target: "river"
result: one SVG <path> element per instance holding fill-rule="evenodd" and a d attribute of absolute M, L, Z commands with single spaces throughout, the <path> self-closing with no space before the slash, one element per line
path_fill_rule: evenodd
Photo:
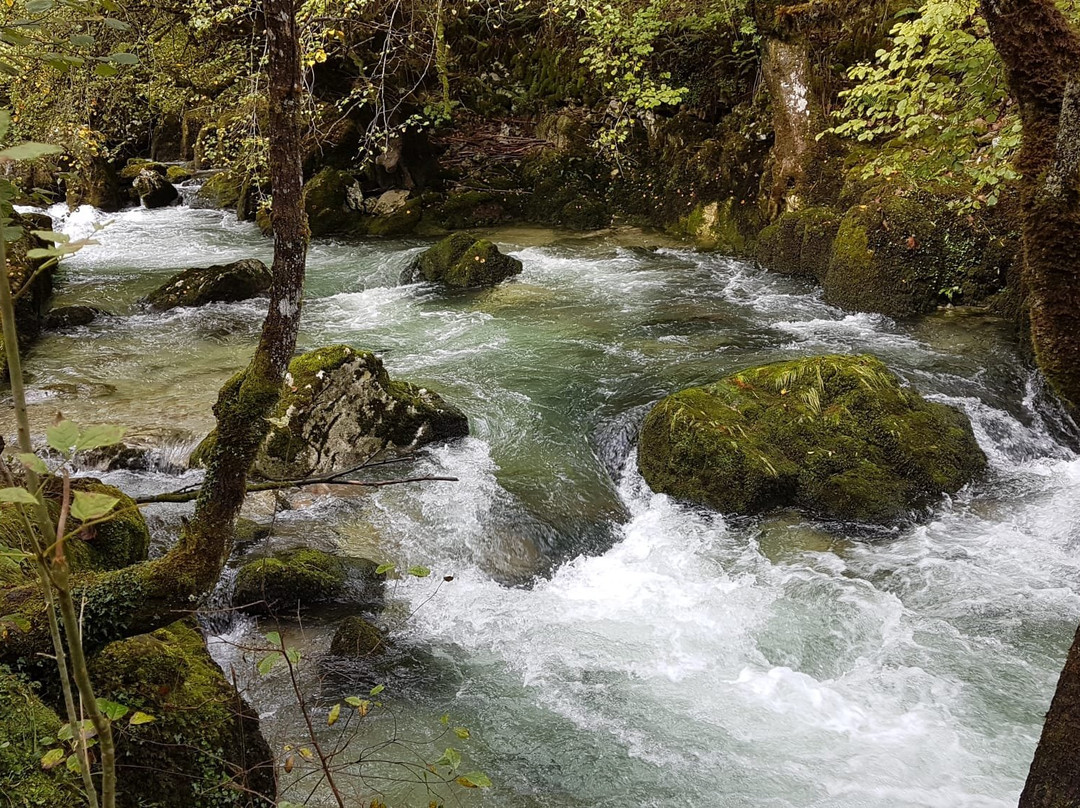
<path fill-rule="evenodd" d="M 450 805 L 825 808 L 1015 806 L 1069 641 L 1080 618 L 1080 459 L 1070 446 L 1069 427 L 1044 401 L 1006 322 L 957 311 L 906 323 L 830 308 L 810 285 L 630 229 L 585 236 L 511 228 L 491 236 L 525 263 L 521 276 L 493 290 L 446 293 L 428 285 L 397 285 L 404 264 L 426 241 L 314 242 L 300 347 L 345 343 L 380 351 L 391 374 L 436 389 L 470 416 L 472 437 L 433 449 L 410 470 L 456 476 L 460 481 L 397 486 L 342 500 L 312 494 L 277 516 L 275 544 L 308 543 L 434 572 L 391 583 L 387 613 L 396 652 L 377 669 L 323 664 L 332 627 L 317 619 L 282 630 L 305 654 L 302 682 L 320 721 L 335 699 L 384 683 L 383 708 L 369 715 L 353 745 L 380 759 L 437 758 L 449 744 L 495 783 L 490 789 L 453 792 Z M 790 513 L 751 519 L 730 519 L 651 494 L 634 468 L 635 432 L 649 405 L 669 392 L 769 360 L 840 351 L 873 352 L 925 395 L 966 409 L 991 464 L 986 478 L 939 504 L 918 524 L 890 530 L 808 521 Z M 260 326 L 265 300 L 156 313 L 139 308 L 138 299 L 178 269 L 251 257 L 270 260 L 271 242 L 229 214 L 183 207 L 105 214 L 57 207 L 64 231 L 81 236 L 104 224 L 93 245 L 64 262 L 58 303 L 90 303 L 117 314 L 83 328 L 44 337 L 27 356 L 33 419 L 38 431 L 59 410 L 75 420 L 116 422 L 178 461 L 212 425 L 210 406 L 222 381 L 246 363 Z M 208 621 L 215 658 L 235 671 L 275 747 L 303 740 L 285 672 L 258 678 L 238 648 L 269 627 L 218 618 Z M 427 805 L 427 796 L 396 765 L 370 762 L 362 779 L 344 777 L 350 797 L 384 787 L 392 805 Z M 170 491 L 198 477 L 163 471 L 105 475 L 130 492 Z M 182 508 L 148 508 L 158 553 L 173 533 Z M 472 732 L 469 740 L 442 737 L 441 715 Z M 298 803 L 308 795 L 301 782 L 283 796 Z"/>

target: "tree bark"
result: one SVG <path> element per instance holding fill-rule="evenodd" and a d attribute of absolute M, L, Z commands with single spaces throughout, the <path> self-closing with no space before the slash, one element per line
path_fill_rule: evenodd
<path fill-rule="evenodd" d="M 1022 280 L 1027 298 L 1031 340 L 1037 362 L 1054 391 L 1074 409 L 1080 406 L 1080 179 L 1077 175 L 1080 135 L 1080 38 L 1051 0 L 981 0 L 994 45 L 1005 64 L 1009 88 L 1019 107 L 1022 120 L 1022 143 L 1016 166 L 1020 169 L 1023 241 Z"/>
<path fill-rule="evenodd" d="M 216 582 L 231 551 L 235 522 L 245 497 L 248 472 L 269 426 L 266 420 L 276 404 L 288 365 L 294 353 L 301 314 L 308 234 L 301 196 L 303 182 L 300 151 L 301 71 L 295 0 L 265 0 L 264 10 L 269 48 L 270 161 L 274 195 L 272 218 L 274 233 L 273 281 L 268 311 L 256 351 L 248 367 L 225 384 L 215 405 L 218 441 L 207 462 L 206 476 L 191 520 L 185 523 L 177 545 L 163 557 L 113 572 L 83 576 L 73 581 L 76 601 L 84 602 L 84 639 L 88 653 L 118 639 L 157 630 L 195 608 Z M 0 592 L 0 614 L 17 614 L 29 621 L 30 630 L 11 632 L 0 646 L 0 662 L 34 668 L 51 647 L 43 595 L 35 583 Z"/>

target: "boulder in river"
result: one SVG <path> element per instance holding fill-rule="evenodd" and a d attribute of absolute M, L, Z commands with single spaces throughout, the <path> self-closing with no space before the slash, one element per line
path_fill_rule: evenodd
<path fill-rule="evenodd" d="M 264 263 L 256 259 L 245 259 L 228 264 L 188 269 L 174 276 L 147 297 L 146 302 L 155 309 L 166 310 L 182 306 L 198 306 L 215 302 L 234 302 L 258 296 L 268 291 L 272 281 L 272 274 Z"/>
<path fill-rule="evenodd" d="M 133 186 L 143 206 L 151 209 L 169 206 L 177 201 L 179 197 L 179 193 L 171 182 L 159 173 L 144 168 L 134 180 Z"/>
<path fill-rule="evenodd" d="M 333 636 L 330 647 L 330 653 L 336 656 L 359 658 L 368 658 L 376 656 L 386 650 L 387 642 L 384 633 L 372 622 L 360 616 L 352 615 L 341 621 Z"/>
<path fill-rule="evenodd" d="M 366 559 L 337 556 L 316 549 L 300 548 L 278 552 L 270 556 L 249 561 L 241 566 L 236 577 L 233 598 L 234 606 L 256 614 L 295 614 L 297 610 L 325 604 L 344 602 L 374 609 L 382 608 L 384 576 L 376 573 L 377 564 Z"/>
<path fill-rule="evenodd" d="M 902 384 L 876 357 L 864 356 L 822 356 L 770 364 L 738 372 L 710 385 L 687 389 L 661 400 L 646 417 L 639 439 L 638 466 L 652 490 L 729 513 L 752 513 L 793 505 L 820 517 L 884 523 L 897 521 L 946 493 L 955 492 L 985 468 L 986 460 L 974 437 L 967 417 L 955 408 L 927 401 Z"/>
<path fill-rule="evenodd" d="M 139 635 L 107 645 L 90 661 L 90 672 L 97 695 L 130 709 L 117 726 L 117 773 L 120 808 L 151 805 L 161 808 L 183 808 L 210 804 L 224 808 L 245 808 L 274 803 L 276 792 L 273 755 L 260 730 L 258 717 L 211 657 L 193 619 L 188 618 L 149 634 Z M 154 719 L 132 725 L 129 719 L 138 710 Z"/>
<path fill-rule="evenodd" d="M 466 233 L 455 233 L 420 254 L 405 272 L 402 279 L 406 283 L 424 280 L 458 288 L 493 286 L 522 272 L 523 266 L 521 260 L 502 254 L 492 242 L 474 237 Z"/>
<path fill-rule="evenodd" d="M 468 435 L 467 416 L 432 391 L 390 378 L 380 359 L 372 353 L 341 345 L 317 349 L 294 359 L 290 365 L 284 392 L 270 420 L 272 426 L 258 453 L 254 469 L 258 475 L 268 479 L 287 480 L 349 469 L 381 452 L 404 454 L 424 444 Z M 192 465 L 202 464 L 217 435 L 212 431 L 191 456 Z"/>
<path fill-rule="evenodd" d="M 44 326 L 46 330 L 63 330 L 88 325 L 100 317 L 110 315 L 105 311 L 92 306 L 80 305 L 58 307 L 50 310 L 45 318 Z"/>

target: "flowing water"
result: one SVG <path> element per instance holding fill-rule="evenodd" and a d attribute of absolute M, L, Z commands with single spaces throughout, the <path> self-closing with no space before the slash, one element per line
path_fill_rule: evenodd
<path fill-rule="evenodd" d="M 426 285 L 398 286 L 399 272 L 423 241 L 313 244 L 301 348 L 343 342 L 380 351 L 391 374 L 434 388 L 470 414 L 472 437 L 431 451 L 410 470 L 457 476 L 460 482 L 391 487 L 343 500 L 310 494 L 277 516 L 275 544 L 313 543 L 396 563 L 427 565 L 434 575 L 393 582 L 385 616 L 397 650 L 380 668 L 320 663 L 333 628 L 326 621 L 281 627 L 308 659 L 300 682 L 319 719 L 336 699 L 383 682 L 385 709 L 366 718 L 352 749 L 366 750 L 368 782 L 343 777 L 350 799 L 378 785 L 401 804 L 428 804 L 395 765 L 415 751 L 436 759 L 451 744 L 495 782 L 491 789 L 454 793 L 450 804 L 499 806 L 757 806 L 805 808 L 1015 805 L 1069 640 L 1080 617 L 1080 459 L 1070 447 L 1069 427 L 1045 406 L 1004 322 L 956 313 L 909 323 L 833 309 L 811 287 L 717 255 L 696 253 L 647 234 L 617 231 L 588 237 L 509 229 L 492 237 L 524 262 L 523 275 L 493 290 L 447 293 Z M 664 394 L 755 363 L 832 351 L 874 352 L 926 395 L 965 408 L 991 464 L 985 479 L 940 504 L 917 525 L 889 531 L 811 522 L 789 513 L 754 519 L 728 519 L 651 493 L 633 466 L 635 432 L 649 405 Z M 137 300 L 179 268 L 271 254 L 268 240 L 227 214 L 182 208 L 103 215 L 84 208 L 66 216 L 63 229 L 79 236 L 108 221 L 94 246 L 66 261 L 59 301 L 102 305 L 117 316 L 40 341 L 27 358 L 38 430 L 58 410 L 77 420 L 126 422 L 134 437 L 181 457 L 211 425 L 210 405 L 221 382 L 246 362 L 260 326 L 264 300 L 151 314 Z M 269 627 L 211 620 L 213 653 L 237 672 L 274 746 L 303 739 L 286 674 L 253 677 L 241 646 Z M 174 489 L 198 475 L 116 472 L 109 481 L 138 492 Z M 160 546 L 176 526 L 177 510 L 148 509 Z M 440 737 L 444 714 L 472 731 L 469 741 Z M 301 781 L 285 795 L 298 803 L 308 794 Z"/>

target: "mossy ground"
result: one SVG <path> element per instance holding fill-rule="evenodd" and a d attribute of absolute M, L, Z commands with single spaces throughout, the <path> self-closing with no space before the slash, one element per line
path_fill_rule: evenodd
<path fill-rule="evenodd" d="M 879 360 L 870 356 L 826 356 L 762 366 L 737 373 L 708 386 L 688 389 L 663 399 L 647 416 L 641 432 L 637 463 L 653 490 L 730 513 L 752 513 L 793 504 L 822 517 L 875 522 L 896 522 L 946 492 L 955 492 L 982 470 L 986 462 L 964 414 L 943 405 L 927 402 L 900 382 Z"/>

